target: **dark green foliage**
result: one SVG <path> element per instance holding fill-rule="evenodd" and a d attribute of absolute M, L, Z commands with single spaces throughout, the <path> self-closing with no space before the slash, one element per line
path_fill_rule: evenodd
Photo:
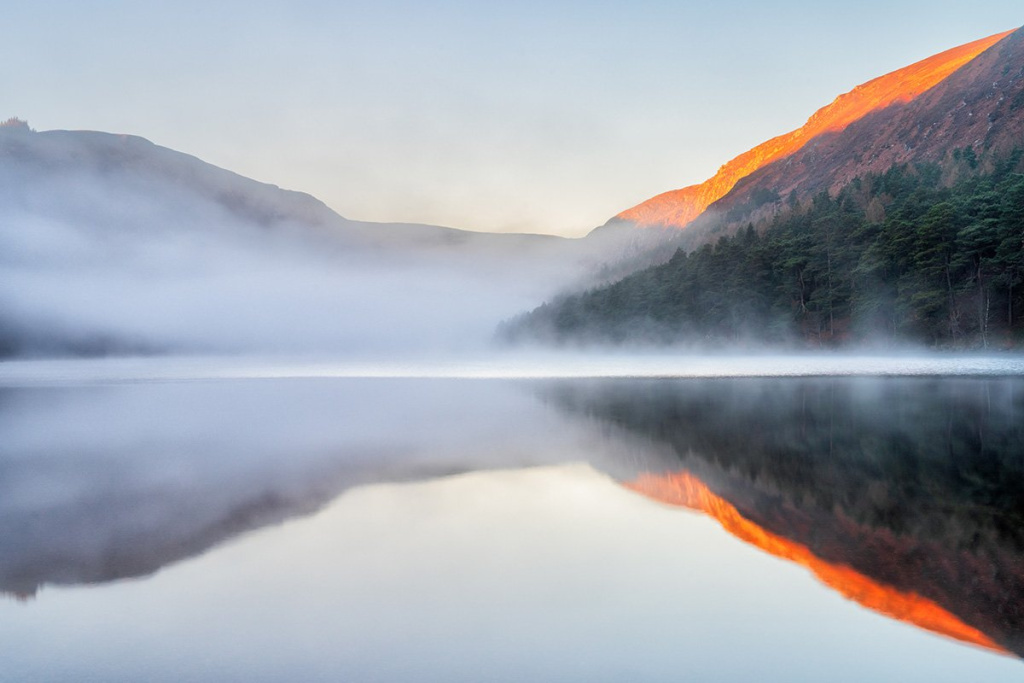
<path fill-rule="evenodd" d="M 1016 95 L 1011 102 L 1010 107 L 1010 111 L 1014 111 L 1024 105 L 1024 90 L 1020 90 Z"/>
<path fill-rule="evenodd" d="M 856 179 L 834 197 L 823 192 L 801 207 L 792 197 L 774 221 L 760 232 L 752 225 L 687 254 L 680 250 L 668 263 L 637 272 L 616 283 L 551 302 L 505 325 L 502 334 L 511 339 L 533 338 L 557 342 L 573 341 L 622 342 L 805 343 L 832 345 L 869 341 L 926 343 L 937 346 L 982 346 L 1019 344 L 1024 293 L 1024 174 L 1018 174 L 1019 152 L 997 164 L 993 173 L 943 188 L 939 165 L 896 166 L 885 173 Z M 977 162 L 972 148 L 953 153 L 973 167 Z M 777 195 L 757 199 L 779 202 Z"/>

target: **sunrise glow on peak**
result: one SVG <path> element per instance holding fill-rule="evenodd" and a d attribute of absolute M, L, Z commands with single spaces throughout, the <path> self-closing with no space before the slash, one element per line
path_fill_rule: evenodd
<path fill-rule="evenodd" d="M 737 182 L 766 165 L 790 155 L 821 134 L 839 131 L 870 113 L 894 104 L 908 102 L 938 84 L 964 65 L 1014 31 L 1005 31 L 943 52 L 867 82 L 836 98 L 833 102 L 814 113 L 802 127 L 764 142 L 723 165 L 715 175 L 703 183 L 660 194 L 615 216 L 643 227 L 661 227 L 684 228 L 712 204 L 730 192 Z"/>

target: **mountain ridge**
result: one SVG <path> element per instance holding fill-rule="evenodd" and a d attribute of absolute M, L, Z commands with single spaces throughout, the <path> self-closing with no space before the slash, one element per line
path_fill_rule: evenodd
<path fill-rule="evenodd" d="M 484 240 L 517 241 L 555 242 L 566 240 L 558 236 L 511 233 L 486 233 L 428 224 L 370 222 L 350 219 L 340 214 L 312 195 L 256 180 L 208 162 L 196 156 L 157 144 L 141 136 L 88 130 L 60 130 L 34 131 L 25 126 L 0 126 L 0 173 L 29 175 L 35 180 L 47 176 L 94 172 L 108 178 L 123 174 L 137 183 L 143 180 L 174 185 L 218 206 L 239 219 L 265 228 L 284 223 L 301 223 L 364 246 L 395 246 L 396 242 L 406 240 L 420 247 L 432 244 L 447 245 Z M 0 196 L 9 206 L 25 199 L 0 187 Z"/>
<path fill-rule="evenodd" d="M 987 152 L 1004 156 L 1024 144 L 1024 42 L 1024 28 L 1013 32 L 915 99 L 874 111 L 840 131 L 820 136 L 790 156 L 763 167 L 740 180 L 731 192 L 710 207 L 713 211 L 726 211 L 750 200 L 753 196 L 770 188 L 783 197 L 796 190 L 805 197 L 822 190 L 833 192 L 856 177 L 871 173 L 881 173 L 896 165 L 914 162 L 942 162 L 956 149 L 971 149 L 970 156 L 977 160 Z"/>
<path fill-rule="evenodd" d="M 725 196 L 744 178 L 771 163 L 795 153 L 819 135 L 840 130 L 868 114 L 896 103 L 911 101 L 947 78 L 959 69 L 1013 33 L 1012 29 L 947 50 L 859 85 L 818 110 L 798 129 L 767 140 L 724 164 L 715 175 L 702 183 L 662 193 L 616 215 L 612 220 L 629 222 L 639 227 L 684 228 L 715 202 Z"/>

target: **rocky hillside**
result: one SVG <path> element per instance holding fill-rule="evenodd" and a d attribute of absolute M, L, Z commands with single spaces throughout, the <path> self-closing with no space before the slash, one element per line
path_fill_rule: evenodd
<path fill-rule="evenodd" d="M 613 220 L 626 222 L 642 227 L 661 227 L 684 228 L 715 202 L 728 194 L 739 181 L 765 166 L 794 154 L 820 136 L 841 131 L 851 124 L 891 105 L 909 103 L 948 78 L 959 69 L 1008 36 L 1008 31 L 957 47 L 875 79 L 857 87 L 816 112 L 801 128 L 769 140 L 728 162 L 710 179 L 700 184 L 661 194 L 619 214 Z"/>
<path fill-rule="evenodd" d="M 916 98 L 874 111 L 853 122 L 843 130 L 819 136 L 789 156 L 764 167 L 740 181 L 731 193 L 713 207 L 716 214 L 731 210 L 768 194 L 785 198 L 793 193 L 802 200 L 822 190 L 836 191 L 857 177 L 872 173 L 882 173 L 895 165 L 922 162 L 939 163 L 964 160 L 968 168 L 959 171 L 991 172 L 993 160 L 1024 146 L 1024 29 L 1009 35 Z"/>

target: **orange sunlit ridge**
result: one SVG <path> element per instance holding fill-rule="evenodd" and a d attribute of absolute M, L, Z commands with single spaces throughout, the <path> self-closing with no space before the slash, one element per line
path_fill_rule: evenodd
<path fill-rule="evenodd" d="M 957 617 L 929 599 L 882 584 L 846 566 L 830 563 L 816 556 L 805 546 L 767 531 L 741 515 L 733 505 L 710 490 L 704 483 L 686 471 L 661 475 L 645 474 L 625 486 L 649 498 L 673 505 L 684 506 L 707 514 L 719 522 L 725 530 L 737 537 L 771 554 L 804 566 L 826 585 L 867 608 L 935 633 L 1001 653 L 1008 653 L 982 632 L 964 623 Z"/>
<path fill-rule="evenodd" d="M 772 162 L 795 153 L 812 139 L 824 133 L 840 131 L 871 112 L 896 103 L 908 102 L 936 85 L 1013 31 L 1007 31 L 951 49 L 863 84 L 838 97 L 830 104 L 817 111 L 801 128 L 766 141 L 723 165 L 713 177 L 703 183 L 663 193 L 615 216 L 644 227 L 664 227 L 683 228 L 697 217 L 710 205 L 723 197 L 743 178 Z"/>

